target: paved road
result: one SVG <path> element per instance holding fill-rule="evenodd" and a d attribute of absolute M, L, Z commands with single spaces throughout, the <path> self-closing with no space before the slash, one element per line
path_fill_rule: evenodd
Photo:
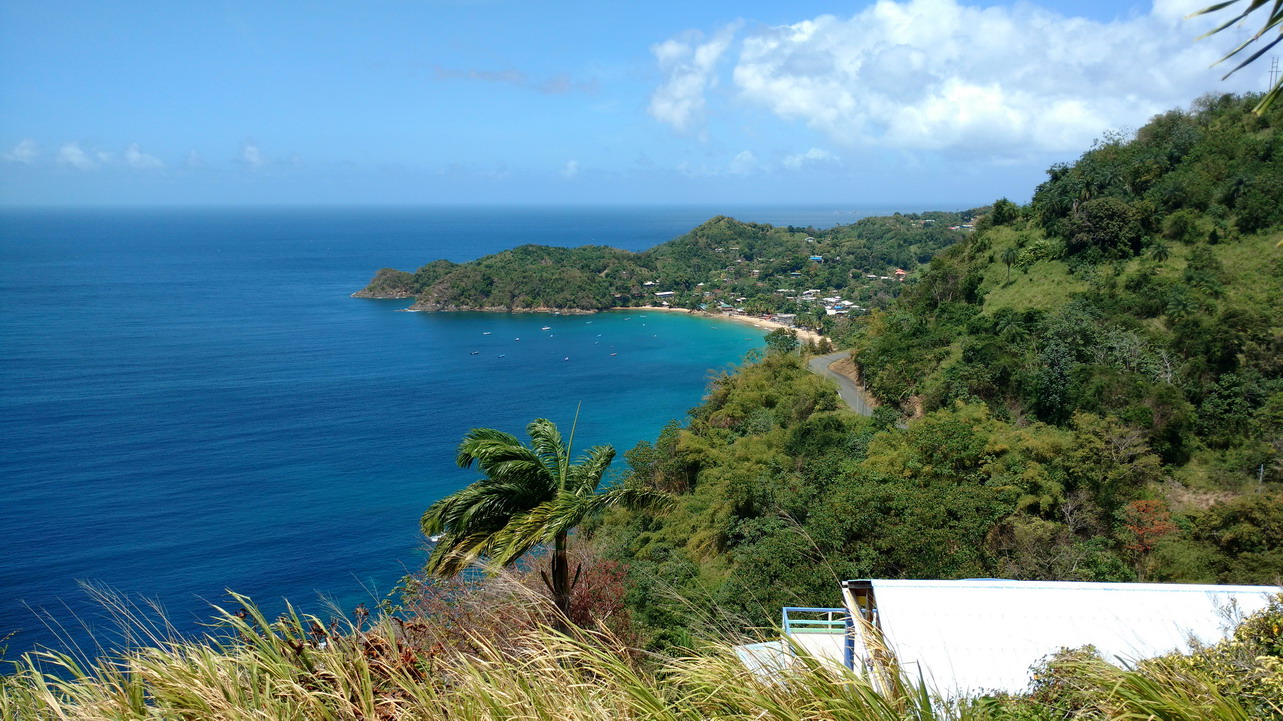
<path fill-rule="evenodd" d="M 808 363 L 810 370 L 820 375 L 835 380 L 839 387 L 839 394 L 843 401 L 855 412 L 867 416 L 872 416 L 873 410 L 868 404 L 864 395 L 852 380 L 846 376 L 831 370 L 828 366 L 837 361 L 849 357 L 849 351 L 841 351 L 835 353 L 811 358 Z"/>

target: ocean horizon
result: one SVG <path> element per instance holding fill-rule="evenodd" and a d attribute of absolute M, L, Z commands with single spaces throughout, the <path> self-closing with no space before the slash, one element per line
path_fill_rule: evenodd
<path fill-rule="evenodd" d="M 762 343 L 763 331 L 717 319 L 640 311 L 574 316 L 544 314 L 402 313 L 409 302 L 350 299 L 382 266 L 411 270 L 439 257 L 462 262 L 525 243 L 569 246 L 601 244 L 637 251 L 662 243 L 719 214 L 779 225 L 826 227 L 888 210 L 804 206 L 739 208 L 619 206 L 541 207 L 452 206 L 431 208 L 147 209 L 0 209 L 0 338 L 0 477 L 4 478 L 6 524 L 0 532 L 0 631 L 12 652 L 111 638 L 111 622 L 77 585 L 85 580 L 161 605 L 179 632 L 198 633 L 229 589 L 252 597 L 274 614 L 286 598 L 305 610 L 323 613 L 323 597 L 341 608 L 377 602 L 424 559 L 417 519 L 430 503 L 472 481 L 476 473 L 454 466 L 454 448 L 468 429 L 486 425 L 521 435 L 535 417 L 549 417 L 567 429 L 580 407 L 576 445 L 612 443 L 619 452 L 612 471 L 624 468 L 623 453 L 699 403 L 711 373 L 725 371 Z"/>

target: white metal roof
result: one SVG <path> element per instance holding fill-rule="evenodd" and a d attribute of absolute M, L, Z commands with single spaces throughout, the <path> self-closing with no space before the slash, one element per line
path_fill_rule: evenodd
<path fill-rule="evenodd" d="M 930 687 L 947 696 L 973 695 L 987 691 L 1021 692 L 1028 686 L 1031 665 L 1059 650 L 1093 644 L 1107 660 L 1138 660 L 1188 648 L 1190 638 L 1209 644 L 1225 637 L 1242 617 L 1264 607 L 1278 588 L 1257 586 L 1043 582 L 988 580 L 875 580 L 871 583 L 881 629 L 910 677 L 916 679 L 919 669 Z"/>

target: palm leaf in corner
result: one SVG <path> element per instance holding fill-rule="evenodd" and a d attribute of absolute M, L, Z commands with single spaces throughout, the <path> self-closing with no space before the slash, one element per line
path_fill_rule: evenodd
<path fill-rule="evenodd" d="M 1283 41 L 1283 0 L 1274 0 L 1272 8 L 1267 12 L 1265 22 L 1257 32 L 1221 59 L 1218 64 L 1229 60 L 1259 41 L 1268 40 L 1265 44 L 1254 51 L 1223 76 L 1224 79 L 1251 63 Z M 1270 0 L 1247 0 L 1247 8 L 1198 38 L 1205 38 L 1220 32 L 1245 19 L 1250 15 L 1268 4 Z M 1283 90 L 1283 78 L 1281 76 L 1253 110 L 1258 114 L 1266 112 L 1276 100 Z M 1224 2 L 1220 2 L 1193 13 L 1189 17 L 1218 12 L 1238 3 L 1243 0 L 1229 0 Z M 1269 40 L 1266 36 L 1277 29 L 1277 36 Z"/>

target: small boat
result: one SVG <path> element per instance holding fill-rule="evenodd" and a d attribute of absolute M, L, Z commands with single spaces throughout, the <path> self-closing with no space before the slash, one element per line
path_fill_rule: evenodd
<path fill-rule="evenodd" d="M 520 341 L 520 338 L 518 337 L 513 340 L 515 341 Z"/>
<path fill-rule="evenodd" d="M 541 330 L 546 331 L 550 330 L 551 329 L 550 326 L 545 326 L 541 328 Z"/>
<path fill-rule="evenodd" d="M 484 330 L 483 335 L 489 335 L 492 333 L 489 331 L 485 331 Z"/>
<path fill-rule="evenodd" d="M 568 361 L 569 359 L 569 357 L 564 357 L 563 359 L 564 361 Z"/>
<path fill-rule="evenodd" d="M 500 354 L 499 353 L 498 358 L 504 358 L 505 356 L 505 354 Z"/>
<path fill-rule="evenodd" d="M 479 353 L 479 351 L 475 351 L 475 350 L 471 352 L 470 355 L 478 355 Z"/>
<path fill-rule="evenodd" d="M 610 356 L 617 356 L 617 353 L 611 353 Z"/>

